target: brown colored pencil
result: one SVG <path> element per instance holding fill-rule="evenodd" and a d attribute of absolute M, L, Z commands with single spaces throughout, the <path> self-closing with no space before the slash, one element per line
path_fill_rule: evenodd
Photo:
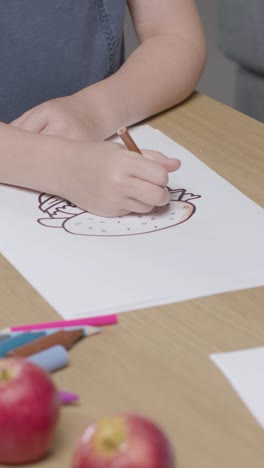
<path fill-rule="evenodd" d="M 122 128 L 121 128 L 117 131 L 117 135 L 121 138 L 123 142 L 129 151 L 133 151 L 137 153 L 142 155 L 142 153 L 134 141 L 129 133 L 125 127 Z"/>
<path fill-rule="evenodd" d="M 16 356 L 25 357 L 30 356 L 44 350 L 56 345 L 62 345 L 66 349 L 70 349 L 74 343 L 80 339 L 84 334 L 83 329 L 77 329 L 68 331 L 62 330 L 40 338 L 20 347 L 13 350 L 8 353 L 7 356 Z"/>
<path fill-rule="evenodd" d="M 126 147 L 129 151 L 133 151 L 143 156 L 142 152 L 141 151 L 138 147 L 135 142 L 132 138 L 128 131 L 124 126 L 117 131 L 117 135 L 121 138 Z M 163 187 L 169 191 L 173 191 L 172 190 L 169 186 Z"/>

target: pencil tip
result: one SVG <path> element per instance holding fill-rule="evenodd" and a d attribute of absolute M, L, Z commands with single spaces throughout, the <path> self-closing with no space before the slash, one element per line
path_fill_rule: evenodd
<path fill-rule="evenodd" d="M 84 330 L 84 334 L 88 336 L 90 335 L 97 334 L 101 332 L 101 328 L 92 326 L 86 326 Z"/>
<path fill-rule="evenodd" d="M 1 329 L 0 332 L 1 335 L 8 334 L 12 333 L 11 332 L 11 330 L 8 326 L 7 328 Z"/>
<path fill-rule="evenodd" d="M 126 127 L 121 127 L 117 132 L 118 135 L 122 135 L 122 134 L 126 133 L 127 130 Z"/>

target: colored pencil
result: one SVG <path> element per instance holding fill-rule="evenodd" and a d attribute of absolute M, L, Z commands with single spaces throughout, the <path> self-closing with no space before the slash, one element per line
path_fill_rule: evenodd
<path fill-rule="evenodd" d="M 15 350 L 15 349 L 20 347 L 23 345 L 28 344 L 40 338 L 45 336 L 45 332 L 39 331 L 41 332 L 30 333 L 30 332 L 22 334 L 22 335 L 14 337 L 12 337 L 0 343 L 0 358 L 5 356 L 11 351 Z"/>
<path fill-rule="evenodd" d="M 138 147 L 135 142 L 132 138 L 128 131 L 124 126 L 123 128 L 121 128 L 117 131 L 117 135 L 121 138 L 126 147 L 129 151 L 133 151 L 139 154 L 143 155 L 141 151 Z"/>
<path fill-rule="evenodd" d="M 0 342 L 2 342 L 12 337 L 10 336 L 12 335 L 4 333 L 0 333 Z"/>
<path fill-rule="evenodd" d="M 61 330 L 69 331 L 74 330 L 76 330 L 82 328 L 84 336 L 89 336 L 100 333 L 101 332 L 101 328 L 87 325 L 89 326 L 73 326 L 61 328 L 54 328 L 44 329 L 40 330 L 42 331 L 47 335 L 49 335 Z M 13 331 L 12 332 L 10 328 L 8 329 L 0 330 L 0 342 L 12 337 L 18 336 L 26 332 L 24 331 Z"/>
<path fill-rule="evenodd" d="M 69 331 L 61 330 L 56 332 L 42 337 L 32 342 L 16 348 L 11 350 L 8 354 L 8 356 L 16 356 L 25 357 L 36 354 L 46 349 L 50 348 L 54 346 L 59 345 L 63 346 L 67 351 L 72 347 L 74 343 L 84 336 L 83 329 L 78 329 Z"/>
<path fill-rule="evenodd" d="M 14 326 L 10 327 L 11 332 L 20 331 L 25 331 L 40 330 L 54 328 L 65 328 L 73 326 L 83 326 L 87 325 L 96 326 L 112 325 L 118 323 L 117 315 L 113 314 L 114 315 L 109 315 L 94 317 L 84 318 L 80 319 L 66 320 L 59 321 L 38 323 L 18 326 Z"/>
<path fill-rule="evenodd" d="M 122 127 L 117 132 L 117 134 L 121 139 L 125 145 L 128 150 L 131 151 L 135 152 L 143 156 L 143 154 L 136 144 L 135 142 L 129 133 L 127 129 L 128 128 Z M 173 191 L 172 190 L 169 186 L 163 187 L 169 191 Z"/>

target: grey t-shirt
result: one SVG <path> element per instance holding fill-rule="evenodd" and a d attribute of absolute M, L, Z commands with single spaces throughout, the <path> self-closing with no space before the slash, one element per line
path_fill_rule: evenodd
<path fill-rule="evenodd" d="M 121 65 L 123 58 L 123 26 L 126 0 L 0 0 L 0 121 L 9 122 L 27 110 L 47 100 L 71 94 L 114 73 Z"/>

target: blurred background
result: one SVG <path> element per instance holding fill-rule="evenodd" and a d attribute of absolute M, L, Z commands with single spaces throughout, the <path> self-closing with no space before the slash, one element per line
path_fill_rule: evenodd
<path fill-rule="evenodd" d="M 207 38 L 208 46 L 208 60 L 206 69 L 197 88 L 200 92 L 210 96 L 219 101 L 232 107 L 234 107 L 235 94 L 235 87 L 236 65 L 232 62 L 224 57 L 222 53 L 218 48 L 217 25 L 217 4 L 218 0 L 196 0 Z M 129 55 L 136 46 L 137 42 L 130 19 L 127 13 L 126 24 L 126 55 Z"/>

